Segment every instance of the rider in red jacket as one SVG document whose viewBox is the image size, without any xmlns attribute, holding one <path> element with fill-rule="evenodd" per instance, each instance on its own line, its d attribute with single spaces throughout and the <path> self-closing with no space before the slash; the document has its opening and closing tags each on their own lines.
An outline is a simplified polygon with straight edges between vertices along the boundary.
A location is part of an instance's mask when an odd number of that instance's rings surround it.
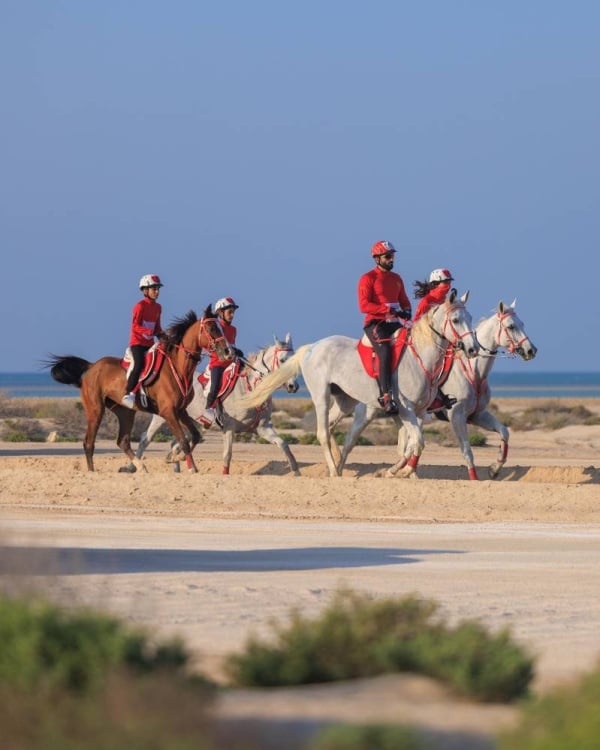
<svg viewBox="0 0 600 750">
<path fill-rule="evenodd" d="M 206 408 L 199 420 L 204 427 L 210 427 L 214 421 L 216 416 L 217 397 L 221 384 L 224 371 L 231 362 L 230 360 L 221 361 L 215 351 L 210 354 L 209 367 L 211 381 L 209 393 L 206 402 Z M 218 300 L 215 304 L 214 310 L 218 318 L 226 340 L 234 350 L 237 357 L 243 357 L 243 353 L 235 348 L 237 329 L 232 323 L 236 311 L 239 307 L 231 297 L 225 297 Z"/>
<path fill-rule="evenodd" d="M 449 269 L 436 269 L 431 272 L 428 282 L 415 281 L 413 285 L 415 288 L 414 297 L 420 300 L 415 313 L 414 322 L 418 319 L 430 309 L 434 306 L 442 303 L 445 299 L 451 287 L 451 282 L 454 280 Z"/>
<path fill-rule="evenodd" d="M 411 304 L 406 292 L 402 278 L 392 271 L 396 250 L 390 241 L 378 241 L 372 246 L 371 254 L 375 262 L 375 268 L 361 276 L 358 286 L 358 304 L 361 313 L 365 314 L 364 330 L 379 358 L 379 373 L 378 382 L 380 393 L 379 402 L 386 415 L 398 414 L 398 407 L 393 398 L 391 386 L 391 337 L 402 325 L 401 319 L 408 320 L 411 316 Z"/>
<path fill-rule="evenodd" d="M 443 303 L 451 288 L 451 284 L 454 280 L 451 273 L 448 269 L 435 269 L 431 272 L 427 282 L 416 281 L 412 284 L 415 288 L 414 297 L 420 300 L 414 317 L 415 321 L 435 306 Z M 447 395 L 439 388 L 436 398 L 430 406 L 428 411 L 434 411 L 440 420 L 448 420 L 443 409 L 450 409 L 456 403 L 456 399 Z"/>
<path fill-rule="evenodd" d="M 161 306 L 157 301 L 162 283 L 159 276 L 155 274 L 147 274 L 140 279 L 139 287 L 144 296 L 133 306 L 131 329 L 129 344 L 132 353 L 133 367 L 128 377 L 126 385 L 126 393 L 121 402 L 125 406 L 132 409 L 135 407 L 135 395 L 134 391 L 143 367 L 146 353 L 154 343 L 155 336 L 159 338 L 165 336 L 161 324 Z"/>
</svg>

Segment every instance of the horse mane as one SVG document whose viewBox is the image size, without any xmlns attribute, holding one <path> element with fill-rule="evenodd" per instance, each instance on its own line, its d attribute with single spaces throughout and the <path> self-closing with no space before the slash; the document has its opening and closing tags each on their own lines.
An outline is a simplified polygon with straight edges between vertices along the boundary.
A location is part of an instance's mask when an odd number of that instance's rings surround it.
<svg viewBox="0 0 600 750">
<path fill-rule="evenodd" d="M 191 325 L 198 321 L 197 313 L 193 310 L 189 310 L 184 316 L 176 318 L 174 320 L 168 327 L 167 332 L 171 343 L 180 344 L 185 333 Z"/>
<path fill-rule="evenodd" d="M 423 315 L 414 322 L 411 331 L 411 337 L 416 346 L 433 342 L 433 331 L 431 325 L 432 318 L 437 306 L 433 306 Z"/>
</svg>

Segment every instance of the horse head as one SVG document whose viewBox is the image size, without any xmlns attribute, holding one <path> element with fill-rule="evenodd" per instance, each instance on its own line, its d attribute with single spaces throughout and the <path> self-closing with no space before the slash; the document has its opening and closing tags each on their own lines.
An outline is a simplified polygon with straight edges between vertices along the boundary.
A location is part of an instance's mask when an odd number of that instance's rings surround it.
<svg viewBox="0 0 600 750">
<path fill-rule="evenodd" d="M 515 312 L 516 300 L 513 300 L 512 304 L 507 306 L 500 300 L 495 316 L 497 321 L 496 346 L 505 348 L 511 354 L 517 353 L 523 360 L 527 361 L 533 359 L 536 355 L 537 349 L 531 341 L 525 331 L 523 323 Z"/>
<path fill-rule="evenodd" d="M 267 366 L 270 371 L 278 370 L 294 353 L 291 335 L 288 331 L 283 341 L 274 335 L 274 342 L 269 348 L 270 355 Z M 299 388 L 296 374 L 285 382 L 282 387 L 289 393 L 296 393 Z"/>
<path fill-rule="evenodd" d="M 480 347 L 476 334 L 472 327 L 472 318 L 466 307 L 469 294 L 468 290 L 459 298 L 457 291 L 453 288 L 448 293 L 444 302 L 432 310 L 431 326 L 436 333 L 445 339 L 457 349 L 462 350 L 469 359 L 476 356 Z"/>
<path fill-rule="evenodd" d="M 232 360 L 234 356 L 234 352 L 227 342 L 222 328 L 216 316 L 212 311 L 211 305 L 208 305 L 205 310 L 199 323 L 198 338 L 198 343 L 199 347 L 211 352 L 215 352 L 220 360 L 227 361 Z"/>
</svg>

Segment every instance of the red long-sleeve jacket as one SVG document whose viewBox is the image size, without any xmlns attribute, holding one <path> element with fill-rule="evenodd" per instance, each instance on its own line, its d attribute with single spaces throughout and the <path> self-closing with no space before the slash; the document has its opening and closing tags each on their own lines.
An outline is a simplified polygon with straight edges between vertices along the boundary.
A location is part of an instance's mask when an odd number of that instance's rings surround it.
<svg viewBox="0 0 600 750">
<path fill-rule="evenodd" d="M 226 341 L 232 346 L 236 344 L 237 328 L 233 325 L 228 323 L 219 317 L 219 322 L 223 331 Z M 228 366 L 231 361 L 229 360 L 220 360 L 214 350 L 210 355 L 209 366 L 219 365 L 220 366 Z"/>
<path fill-rule="evenodd" d="M 442 303 L 451 287 L 450 282 L 446 283 L 443 283 L 429 291 L 420 301 L 417 307 L 414 318 L 415 322 L 418 319 L 434 306 Z"/>
<path fill-rule="evenodd" d="M 159 303 L 145 296 L 135 304 L 132 313 L 132 321 L 129 346 L 138 346 L 138 345 L 150 347 L 154 342 L 154 337 L 163 333 L 161 322 L 161 315 L 162 309 Z"/>
<path fill-rule="evenodd" d="M 385 320 L 390 314 L 389 303 L 396 304 L 404 310 L 411 311 L 411 303 L 406 293 L 402 278 L 396 273 L 392 271 L 384 271 L 377 267 L 362 275 L 358 284 L 358 303 L 360 312 L 365 314 L 364 327 L 373 321 Z"/>
</svg>

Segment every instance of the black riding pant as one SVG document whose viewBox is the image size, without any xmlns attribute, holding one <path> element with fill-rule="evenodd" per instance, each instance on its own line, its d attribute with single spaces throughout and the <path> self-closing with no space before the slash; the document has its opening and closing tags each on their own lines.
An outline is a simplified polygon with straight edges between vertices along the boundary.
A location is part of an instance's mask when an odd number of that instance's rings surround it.
<svg viewBox="0 0 600 750">
<path fill-rule="evenodd" d="M 140 345 L 135 345 L 130 347 L 132 353 L 133 367 L 128 377 L 126 387 L 126 393 L 131 393 L 136 385 L 143 368 L 146 353 L 151 347 Z"/>
<path fill-rule="evenodd" d="M 227 366 L 213 365 L 210 369 L 211 383 L 209 393 L 207 397 L 206 404 L 206 408 L 213 408 L 221 385 L 223 374 Z"/>
<path fill-rule="evenodd" d="M 378 382 L 380 390 L 380 396 L 391 391 L 391 361 L 392 357 L 391 338 L 395 331 L 402 327 L 400 323 L 396 321 L 373 321 L 364 328 L 364 331 L 372 345 L 379 359 L 379 373 Z"/>
</svg>

